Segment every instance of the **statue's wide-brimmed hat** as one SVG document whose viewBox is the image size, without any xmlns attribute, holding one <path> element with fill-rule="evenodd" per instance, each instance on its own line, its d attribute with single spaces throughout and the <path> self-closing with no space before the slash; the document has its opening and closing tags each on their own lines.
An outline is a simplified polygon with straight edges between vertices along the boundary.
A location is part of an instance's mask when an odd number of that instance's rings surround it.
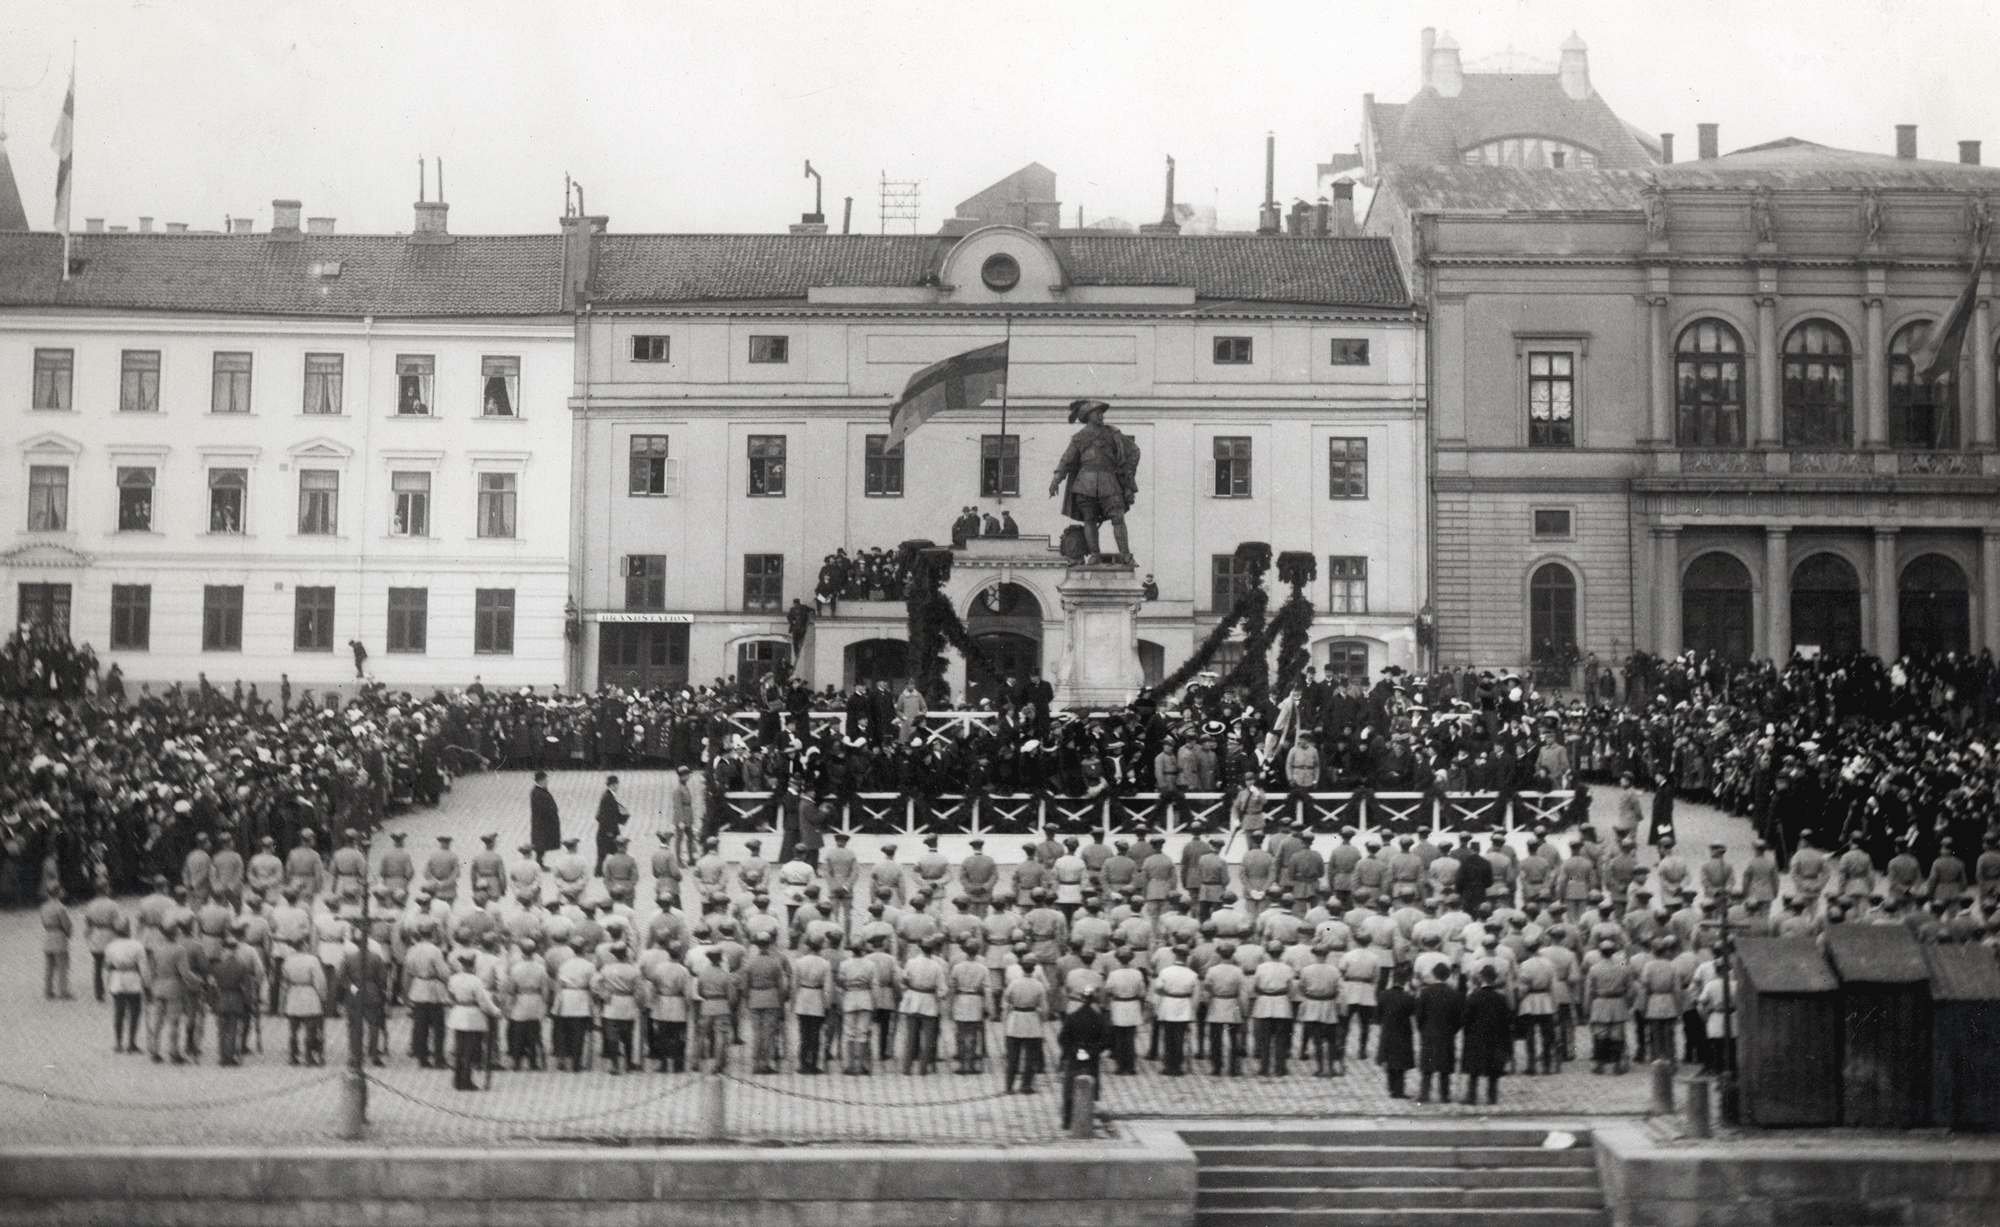
<svg viewBox="0 0 2000 1227">
<path fill-rule="evenodd" d="M 1079 399 L 1071 402 L 1069 408 L 1068 421 L 1073 424 L 1086 419 L 1091 412 L 1098 411 L 1108 411 L 1110 405 L 1105 401 L 1093 399 Z"/>
</svg>

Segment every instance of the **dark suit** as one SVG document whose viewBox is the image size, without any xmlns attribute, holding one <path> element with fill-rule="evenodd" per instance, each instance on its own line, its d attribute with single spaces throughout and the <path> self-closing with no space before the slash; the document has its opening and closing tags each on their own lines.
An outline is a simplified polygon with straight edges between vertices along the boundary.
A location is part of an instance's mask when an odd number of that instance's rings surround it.
<svg viewBox="0 0 2000 1227">
<path fill-rule="evenodd" d="M 1063 1125 L 1068 1128 L 1071 1120 L 1075 1079 L 1082 1075 L 1088 1075 L 1101 1084 L 1100 1057 L 1112 1044 L 1113 1032 L 1104 1014 L 1093 1004 L 1087 1003 L 1067 1015 L 1059 1031 L 1057 1042 L 1063 1079 Z"/>
<path fill-rule="evenodd" d="M 595 872 L 601 873 L 604 859 L 616 851 L 620 831 L 626 819 L 625 808 L 611 789 L 607 788 L 601 795 L 596 815 L 596 861 Z"/>
<path fill-rule="evenodd" d="M 1505 1072 L 1512 1048 L 1512 1012 L 1506 997 L 1495 987 L 1480 986 L 1466 999 L 1463 1014 L 1463 1065 L 1468 1077 L 1466 1103 L 1475 1102 L 1478 1078 L 1487 1078 L 1488 1104 L 1497 1102 L 1497 1081 Z"/>
<path fill-rule="evenodd" d="M 245 1032 L 256 992 L 256 972 L 230 949 L 212 965 L 210 972 L 214 988 L 214 1010 L 217 1020 L 219 1061 L 224 1065 L 239 1064 L 239 1055 L 244 1049 Z"/>
<path fill-rule="evenodd" d="M 1432 1076 L 1438 1077 L 1442 1097 L 1448 1100 L 1451 1076 L 1455 1069 L 1455 1041 L 1464 1017 L 1464 999 L 1456 988 L 1444 983 L 1434 982 L 1423 987 L 1418 995 L 1414 1011 L 1414 1018 L 1421 1043 L 1420 1080 L 1419 1100 L 1427 1100 Z"/>
<path fill-rule="evenodd" d="M 1406 988 L 1392 985 L 1379 993 L 1376 1014 L 1380 1030 L 1376 1059 L 1387 1071 L 1388 1088 L 1392 1097 L 1405 1097 L 1405 1073 L 1416 1064 L 1413 1028 L 1416 999 Z"/>
<path fill-rule="evenodd" d="M 537 784 L 531 791 L 531 843 L 538 859 L 545 854 L 561 846 L 562 840 L 559 810 L 553 796 L 544 785 Z"/>
</svg>

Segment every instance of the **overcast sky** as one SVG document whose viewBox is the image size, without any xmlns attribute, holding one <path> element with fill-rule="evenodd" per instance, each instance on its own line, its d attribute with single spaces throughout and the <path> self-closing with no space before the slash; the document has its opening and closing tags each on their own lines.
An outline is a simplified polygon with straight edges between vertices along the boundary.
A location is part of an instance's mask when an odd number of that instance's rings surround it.
<svg viewBox="0 0 2000 1227">
<path fill-rule="evenodd" d="M 803 160 L 824 172 L 830 222 L 852 194 L 856 231 L 876 232 L 879 178 L 922 180 L 923 231 L 934 230 L 957 202 L 1032 160 L 1056 171 L 1065 217 L 1157 219 L 1165 155 L 1177 158 L 1180 200 L 1217 207 L 1225 225 L 1251 225 L 1262 190 L 1263 133 L 1277 133 L 1279 200 L 1315 195 L 1315 162 L 1357 144 L 1361 94 L 1403 102 L 1417 89 L 1420 27 L 1450 31 L 1469 64 L 1508 48 L 1549 61 L 1572 29 L 1588 42 L 1593 83 L 1622 117 L 1650 131 L 1674 131 L 1690 156 L 1697 122 L 1719 122 L 1725 150 L 1786 136 L 1891 153 L 1895 123 L 1918 123 L 1922 156 L 1954 159 L 1958 139 L 1981 139 L 2000 161 L 2000 0 L 1683 0 L 1647 4 L 1529 0 L 1431 3 L 1179 0 L 711 2 L 616 0 L 11 0 L 0 14 L 0 78 L 10 153 L 33 226 L 50 225 L 55 161 L 49 147 L 75 43 L 78 77 L 75 216 L 131 225 L 140 214 L 215 229 L 230 214 L 268 226 L 272 198 L 295 197 L 348 233 L 407 230 L 420 155 L 442 155 L 456 232 L 547 232 L 561 212 L 564 173 L 574 174 L 615 231 L 777 231 L 812 205 Z"/>
</svg>

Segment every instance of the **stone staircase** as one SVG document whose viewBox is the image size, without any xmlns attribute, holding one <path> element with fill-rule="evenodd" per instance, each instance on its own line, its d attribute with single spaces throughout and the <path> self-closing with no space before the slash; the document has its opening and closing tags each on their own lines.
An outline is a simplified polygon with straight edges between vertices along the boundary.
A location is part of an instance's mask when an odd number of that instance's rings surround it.
<svg viewBox="0 0 2000 1227">
<path fill-rule="evenodd" d="M 1261 1129 L 1184 1128 L 1179 1131 L 1198 1161 L 1197 1227 L 1468 1227 L 1609 1227 L 1588 1129 L 1566 1129 L 1578 1139 L 1569 1150 L 1543 1149 L 1549 1128 L 1444 1124 L 1433 1126 L 1402 1124 L 1381 1128 L 1359 1122 L 1343 1126 Z"/>
</svg>

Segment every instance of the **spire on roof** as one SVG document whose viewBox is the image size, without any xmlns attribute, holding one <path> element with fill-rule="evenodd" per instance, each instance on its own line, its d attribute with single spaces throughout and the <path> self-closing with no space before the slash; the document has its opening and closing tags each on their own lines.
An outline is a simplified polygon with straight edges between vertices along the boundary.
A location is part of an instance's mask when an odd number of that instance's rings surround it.
<svg viewBox="0 0 2000 1227">
<path fill-rule="evenodd" d="M 28 230 L 29 226 L 16 181 L 6 149 L 4 128 L 0 128 L 0 230 Z"/>
</svg>

